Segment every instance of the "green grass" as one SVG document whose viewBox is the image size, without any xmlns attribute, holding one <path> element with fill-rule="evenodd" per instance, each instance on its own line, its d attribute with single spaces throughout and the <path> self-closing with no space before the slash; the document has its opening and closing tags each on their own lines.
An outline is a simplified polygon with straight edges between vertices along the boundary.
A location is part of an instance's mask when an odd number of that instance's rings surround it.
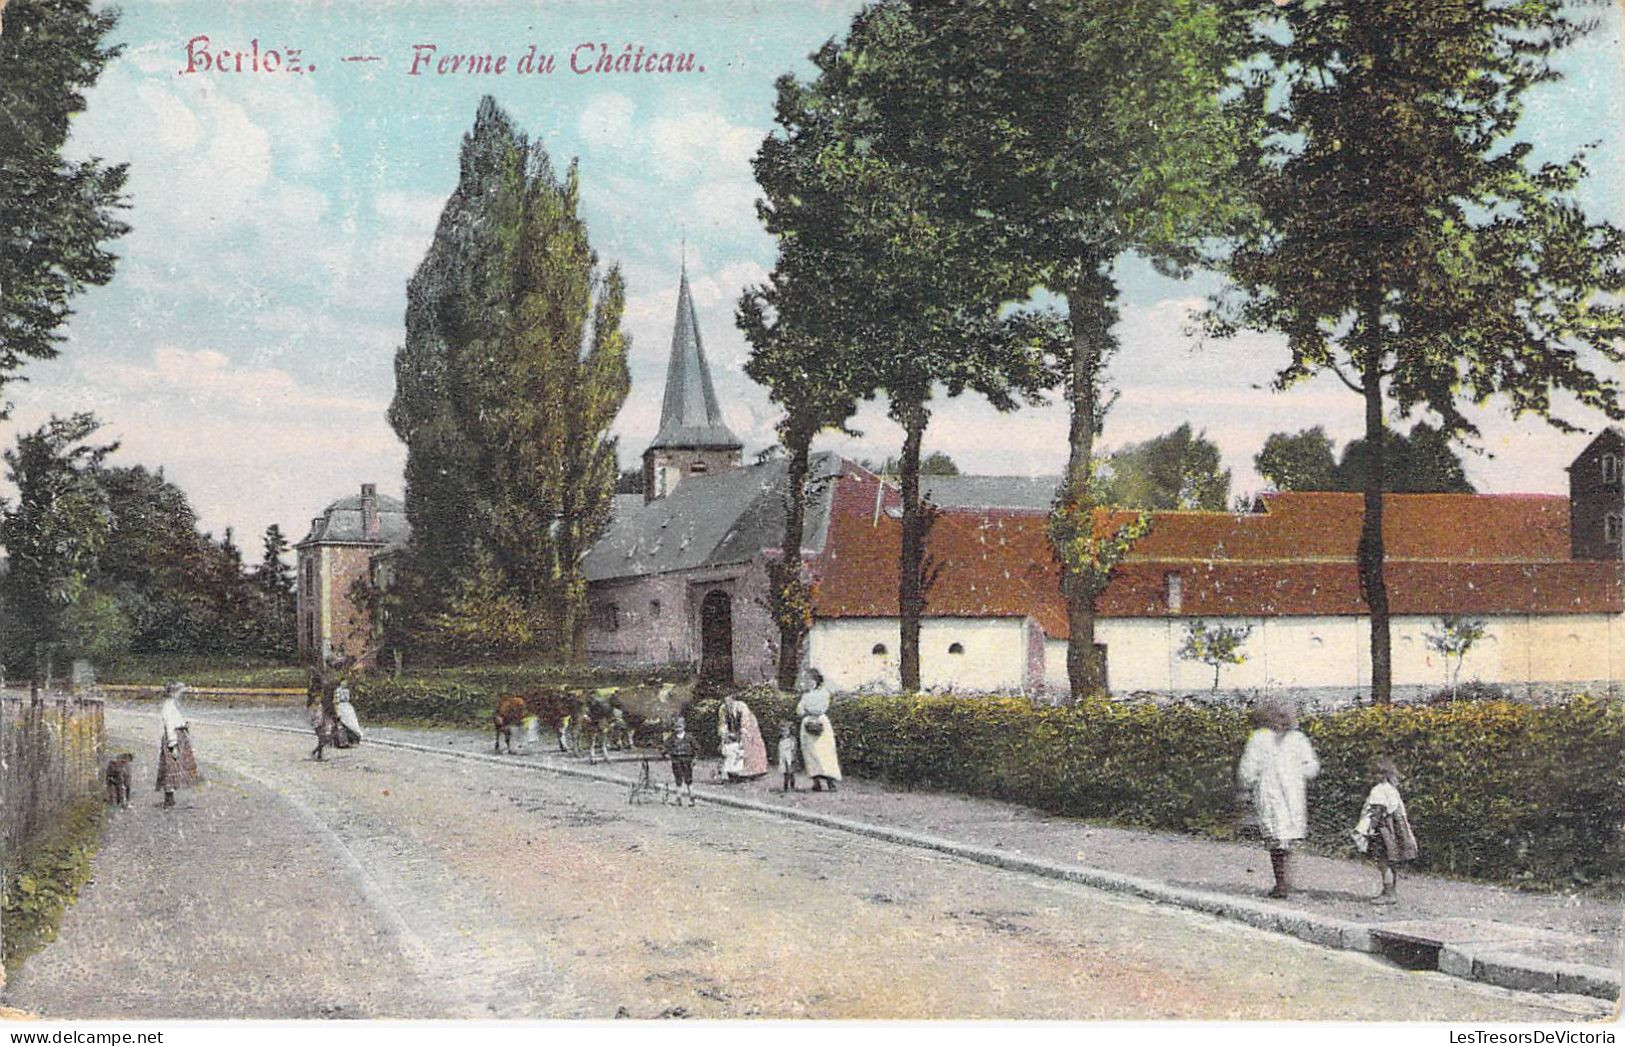
<svg viewBox="0 0 1625 1046">
<path fill-rule="evenodd" d="M 237 687 L 252 688 L 305 687 L 309 675 L 302 665 L 225 655 L 130 655 L 96 667 L 97 681 L 106 684 L 157 685 L 179 680 L 191 686 L 216 688 Z"/>
<path fill-rule="evenodd" d="M 106 821 L 106 807 L 98 797 L 87 797 L 76 804 L 68 815 L 33 842 L 25 845 L 14 868 L 9 865 L 4 869 L 6 887 L 4 905 L 0 917 L 4 922 L 3 954 L 0 959 L 8 970 L 55 939 L 62 915 L 75 900 L 81 887 L 90 880 L 92 861 L 102 839 Z"/>
<path fill-rule="evenodd" d="M 687 674 L 668 670 L 656 672 L 606 668 L 577 664 L 518 663 L 505 664 L 407 668 L 396 678 L 392 666 L 382 665 L 366 674 L 372 679 L 398 679 L 400 684 L 427 689 L 471 689 L 495 693 L 546 685 L 593 687 L 638 684 L 654 679 L 664 682 L 683 681 Z M 308 670 L 301 664 L 280 663 L 245 657 L 188 655 L 132 655 L 96 668 L 99 683 L 158 686 L 176 679 L 196 688 L 304 688 L 308 682 Z"/>
</svg>

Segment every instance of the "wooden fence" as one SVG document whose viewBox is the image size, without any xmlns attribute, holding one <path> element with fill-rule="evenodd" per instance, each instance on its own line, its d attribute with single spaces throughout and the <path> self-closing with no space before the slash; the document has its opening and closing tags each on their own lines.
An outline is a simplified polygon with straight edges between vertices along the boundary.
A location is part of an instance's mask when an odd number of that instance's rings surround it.
<svg viewBox="0 0 1625 1046">
<path fill-rule="evenodd" d="M 9 863 L 31 837 L 65 813 L 77 800 L 98 791 L 102 757 L 106 746 L 103 703 L 98 699 L 52 697 L 37 701 L 7 695 L 0 698 L 0 862 Z"/>
</svg>

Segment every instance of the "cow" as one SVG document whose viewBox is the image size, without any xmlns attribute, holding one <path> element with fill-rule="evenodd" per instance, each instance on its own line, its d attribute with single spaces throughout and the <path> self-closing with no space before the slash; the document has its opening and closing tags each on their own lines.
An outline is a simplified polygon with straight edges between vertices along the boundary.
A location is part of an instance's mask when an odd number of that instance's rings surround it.
<svg viewBox="0 0 1625 1046">
<path fill-rule="evenodd" d="M 556 734 L 559 752 L 570 752 L 569 734 L 573 721 L 579 720 L 579 701 L 562 688 L 551 688 L 529 692 L 504 694 L 500 697 L 493 719 L 495 730 L 495 751 L 500 753 L 505 742 L 510 755 L 513 750 L 511 738 L 512 729 L 534 715 L 540 723 Z"/>
</svg>

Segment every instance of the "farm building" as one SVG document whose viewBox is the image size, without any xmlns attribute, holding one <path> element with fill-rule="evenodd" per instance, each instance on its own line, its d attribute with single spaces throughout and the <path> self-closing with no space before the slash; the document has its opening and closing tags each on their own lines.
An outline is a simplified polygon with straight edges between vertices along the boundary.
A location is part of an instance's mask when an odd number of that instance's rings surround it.
<svg viewBox="0 0 1625 1046">
<path fill-rule="evenodd" d="M 1459 678 L 1502 684 L 1527 693 L 1582 687 L 1617 692 L 1625 672 L 1625 592 L 1621 583 L 1625 433 L 1609 428 L 1569 467 L 1571 495 L 1390 494 L 1385 512 L 1396 694 L 1430 692 L 1445 685 L 1450 667 L 1429 641 L 1450 617 L 1483 622 L 1483 634 L 1465 654 Z M 1101 599 L 1098 632 L 1114 691 L 1188 694 L 1213 686 L 1213 667 L 1180 655 L 1193 625 L 1230 625 L 1245 632 L 1240 663 L 1221 668 L 1222 689 L 1356 695 L 1369 685 L 1369 626 L 1355 562 L 1363 509 L 1357 493 L 1276 493 L 1260 496 L 1249 512 L 1154 512 L 1152 532 L 1138 544 Z M 739 448 L 716 402 L 685 277 L 681 287 L 659 436 L 645 454 L 646 494 L 618 497 L 609 530 L 585 560 L 589 591 L 588 657 L 608 665 L 693 663 L 707 676 L 750 683 L 772 679 L 778 637 L 767 607 L 767 566 L 778 554 L 785 509 L 785 462 L 739 466 Z M 1064 691 L 1067 616 L 1044 527 L 1055 479 L 1015 477 L 922 477 L 923 490 L 940 511 L 927 540 L 934 573 L 920 642 L 923 686 L 974 691 Z M 894 484 L 832 454 L 814 456 L 803 559 L 814 581 L 814 617 L 805 657 L 837 690 L 886 689 L 898 686 L 897 568 L 902 497 Z"/>
</svg>

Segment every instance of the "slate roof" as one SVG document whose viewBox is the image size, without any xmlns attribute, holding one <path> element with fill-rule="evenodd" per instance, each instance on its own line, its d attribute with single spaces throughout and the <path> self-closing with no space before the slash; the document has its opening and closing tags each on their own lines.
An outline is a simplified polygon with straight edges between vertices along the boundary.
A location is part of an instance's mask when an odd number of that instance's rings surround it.
<svg viewBox="0 0 1625 1046">
<path fill-rule="evenodd" d="M 1191 512 L 1154 513 L 1154 527 L 1115 576 L 1098 607 L 1103 617 L 1363 615 L 1356 559 L 1361 517 L 1359 494 L 1277 494 L 1264 497 L 1265 512 L 1242 514 Z M 1569 558 L 1567 498 L 1538 495 L 1388 495 L 1385 513 L 1391 610 L 1398 615 L 1625 612 L 1625 588 L 1619 563 L 1575 561 Z M 945 507 L 928 534 L 927 551 L 938 572 L 928 595 L 928 615 L 936 617 L 1033 617 L 1052 639 L 1069 633 L 1057 566 L 1047 540 L 1045 512 Z M 833 503 L 826 550 L 817 562 L 814 610 L 821 617 L 896 617 L 900 522 L 893 511 L 901 498 L 890 484 L 878 493 L 872 477 L 842 483 Z M 1166 577 L 1179 572 L 1183 597 L 1178 612 L 1167 607 Z"/>
<path fill-rule="evenodd" d="M 681 447 L 740 449 L 743 445 L 724 422 L 713 386 L 685 270 L 682 274 L 659 429 L 649 449 Z"/>
<path fill-rule="evenodd" d="M 921 493 L 942 508 L 987 508 L 1044 511 L 1050 510 L 1054 494 L 1061 481 L 1060 476 L 921 476 Z"/>
<path fill-rule="evenodd" d="M 592 582 L 740 563 L 781 545 L 784 521 L 787 463 L 781 460 L 710 474 L 684 477 L 672 493 L 644 504 L 641 496 L 617 496 L 609 526 L 587 555 L 582 566 L 587 580 Z M 844 469 L 862 472 L 830 453 L 815 454 L 809 465 L 809 477 L 813 482 L 808 501 L 804 549 L 815 551 L 824 546 L 834 477 Z"/>
<path fill-rule="evenodd" d="M 356 494 L 338 500 L 330 504 L 313 522 L 312 528 L 295 547 L 321 543 L 377 544 L 386 549 L 394 549 L 405 545 L 410 535 L 410 529 L 401 499 L 378 494 L 379 534 L 377 539 L 366 539 L 363 530 L 360 495 Z"/>
</svg>

